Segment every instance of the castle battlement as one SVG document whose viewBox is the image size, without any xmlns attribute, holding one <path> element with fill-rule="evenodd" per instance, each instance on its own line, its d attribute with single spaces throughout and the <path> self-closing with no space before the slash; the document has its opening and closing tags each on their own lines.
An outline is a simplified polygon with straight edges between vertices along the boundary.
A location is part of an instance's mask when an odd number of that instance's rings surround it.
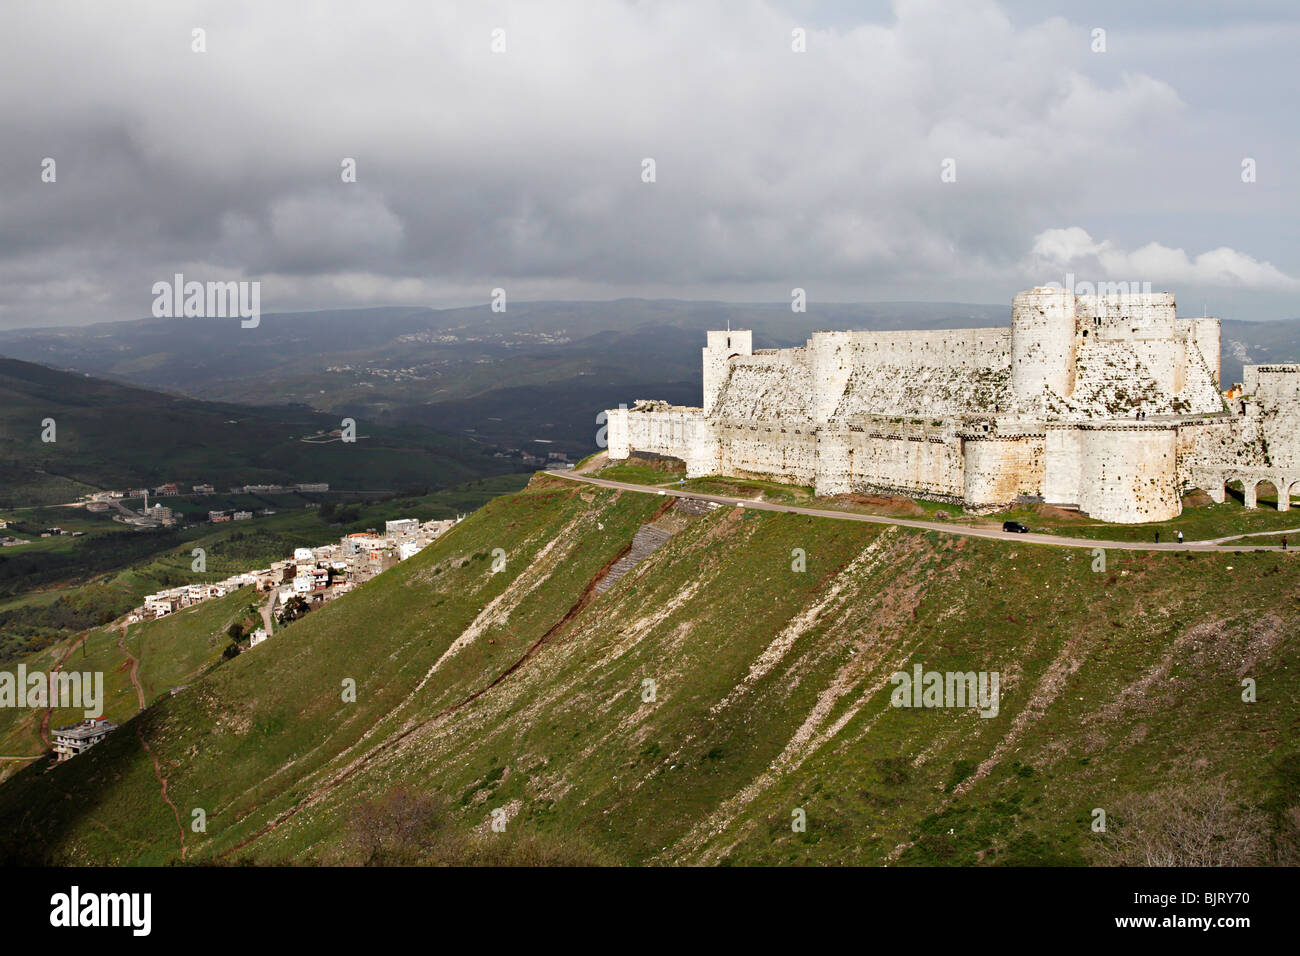
<svg viewBox="0 0 1300 956">
<path fill-rule="evenodd" d="M 816 331 L 802 347 L 754 350 L 750 330 L 708 331 L 703 352 L 703 398 L 699 408 L 640 401 L 632 409 L 609 411 L 609 456 L 616 460 L 638 451 L 681 458 L 690 477 L 718 474 L 811 484 L 819 495 L 869 491 L 961 502 L 973 510 L 997 509 L 1023 497 L 1040 498 L 1108 520 L 1126 522 L 1164 520 L 1180 513 L 1182 491 L 1222 471 L 1267 469 L 1280 460 L 1300 478 L 1300 365 L 1248 367 L 1242 391 L 1252 398 L 1230 409 L 1220 393 L 1219 319 L 1178 317 L 1172 293 L 1120 292 L 1086 296 L 1044 285 L 1014 296 L 1010 327 L 914 331 Z M 1222 483 L 1208 492 L 1222 501 Z"/>
</svg>

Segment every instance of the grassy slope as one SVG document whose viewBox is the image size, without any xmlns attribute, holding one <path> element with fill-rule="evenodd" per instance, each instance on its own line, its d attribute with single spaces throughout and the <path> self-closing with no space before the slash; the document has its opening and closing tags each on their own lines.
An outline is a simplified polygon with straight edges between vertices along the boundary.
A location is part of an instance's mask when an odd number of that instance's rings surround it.
<svg viewBox="0 0 1300 956">
<path fill-rule="evenodd" d="M 147 702 L 198 675 L 218 661 L 229 640 L 223 633 L 255 597 L 250 588 L 242 588 L 226 597 L 190 607 L 166 618 L 129 626 L 125 641 L 126 650 L 140 659 L 138 676 Z M 138 711 L 138 699 L 130 679 L 128 658 L 119 647 L 120 628 L 87 631 L 84 644 L 72 651 L 63 670 L 104 674 L 104 715 L 114 722 L 124 723 Z M 46 750 L 39 734 L 41 712 L 24 709 L 0 708 L 0 753 L 8 755 L 33 755 Z M 23 660 L 29 672 L 49 673 L 66 655 L 70 643 L 46 649 Z M 81 709 L 56 709 L 51 716 L 51 728 L 80 721 L 84 715 Z M 5 670 L 14 671 L 17 662 L 5 665 Z"/>
<path fill-rule="evenodd" d="M 494 807 L 507 810 L 511 831 L 582 840 L 622 862 L 1083 862 L 1088 852 L 1090 809 L 1200 769 L 1228 776 L 1258 802 L 1275 793 L 1274 766 L 1296 750 L 1289 738 L 1300 710 L 1296 686 L 1300 563 L 1282 554 L 1110 554 L 1105 574 L 1076 552 L 787 515 L 720 509 L 693 521 L 604 595 L 581 607 L 586 587 L 665 500 L 537 479 L 525 493 L 494 501 L 421 554 L 137 717 L 182 816 L 202 806 L 209 832 L 185 834 L 189 861 L 335 861 L 355 807 L 403 783 L 444 798 L 457 828 L 481 828 Z M 159 863 L 177 859 L 179 833 L 133 724 L 82 758 L 45 773 L 43 764 L 21 772 L 0 787 L 0 831 L 67 861 Z M 890 708 L 888 674 L 915 662 L 937 670 L 997 670 L 1002 676 L 1002 712 L 987 721 L 968 711 Z M 1241 703 L 1240 680 L 1258 680 L 1259 703 Z M 807 811 L 807 833 L 790 832 L 795 807 Z M 791 571 L 791 549 L 807 551 L 807 572 Z M 357 703 L 339 699 L 344 679 L 357 680 Z M 489 688 L 547 634 L 537 654 Z M 491 573 L 491 551 L 506 551 L 505 571 Z M 646 679 L 656 682 L 655 700 L 642 700 Z"/>
</svg>

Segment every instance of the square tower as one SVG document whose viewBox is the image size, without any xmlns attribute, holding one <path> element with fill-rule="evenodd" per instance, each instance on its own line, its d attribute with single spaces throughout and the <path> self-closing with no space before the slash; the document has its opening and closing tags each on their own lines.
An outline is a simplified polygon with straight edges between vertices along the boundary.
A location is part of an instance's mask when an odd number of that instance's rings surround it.
<svg viewBox="0 0 1300 956">
<path fill-rule="evenodd" d="M 728 375 L 730 359 L 737 356 L 748 356 L 752 354 L 752 330 L 734 330 L 714 331 L 707 331 L 707 344 L 703 349 L 703 396 L 702 407 L 706 415 L 711 412 Z"/>
</svg>

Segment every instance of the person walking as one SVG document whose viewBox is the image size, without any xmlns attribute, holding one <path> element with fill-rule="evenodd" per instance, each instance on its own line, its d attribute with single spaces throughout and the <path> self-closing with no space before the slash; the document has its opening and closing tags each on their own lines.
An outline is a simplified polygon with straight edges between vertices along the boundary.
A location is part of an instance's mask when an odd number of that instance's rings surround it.
<svg viewBox="0 0 1300 956">
<path fill-rule="evenodd" d="M 1183 533 L 1180 529 L 1177 533 L 1177 540 L 1180 545 L 1184 542 L 1184 537 Z"/>
<path fill-rule="evenodd" d="M 1287 550 L 1287 538 L 1283 535 L 1281 539 L 1281 545 L 1283 551 Z"/>
<path fill-rule="evenodd" d="M 1157 529 L 1157 531 L 1155 531 L 1155 543 L 1159 545 L 1160 539 L 1160 533 Z"/>
</svg>

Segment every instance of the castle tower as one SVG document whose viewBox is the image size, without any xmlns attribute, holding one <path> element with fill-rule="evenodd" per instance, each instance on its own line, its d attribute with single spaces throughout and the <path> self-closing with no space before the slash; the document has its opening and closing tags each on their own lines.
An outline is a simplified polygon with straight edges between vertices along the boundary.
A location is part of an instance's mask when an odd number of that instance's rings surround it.
<svg viewBox="0 0 1300 956">
<path fill-rule="evenodd" d="M 1020 404 L 1035 406 L 1041 399 L 1045 385 L 1061 396 L 1069 396 L 1073 390 L 1075 373 L 1075 296 L 1070 290 L 1041 286 L 1015 295 L 1012 305 L 1011 377 L 1013 393 Z"/>
<path fill-rule="evenodd" d="M 1221 337 L 1220 319 L 1206 317 L 1191 320 L 1193 335 L 1193 343 L 1198 349 L 1216 383 L 1221 387 Z"/>
<path fill-rule="evenodd" d="M 703 396 L 702 407 L 706 415 L 710 413 L 727 378 L 730 358 L 734 356 L 748 356 L 752 354 L 752 331 L 748 330 L 707 331 L 707 345 L 703 349 Z"/>
</svg>

